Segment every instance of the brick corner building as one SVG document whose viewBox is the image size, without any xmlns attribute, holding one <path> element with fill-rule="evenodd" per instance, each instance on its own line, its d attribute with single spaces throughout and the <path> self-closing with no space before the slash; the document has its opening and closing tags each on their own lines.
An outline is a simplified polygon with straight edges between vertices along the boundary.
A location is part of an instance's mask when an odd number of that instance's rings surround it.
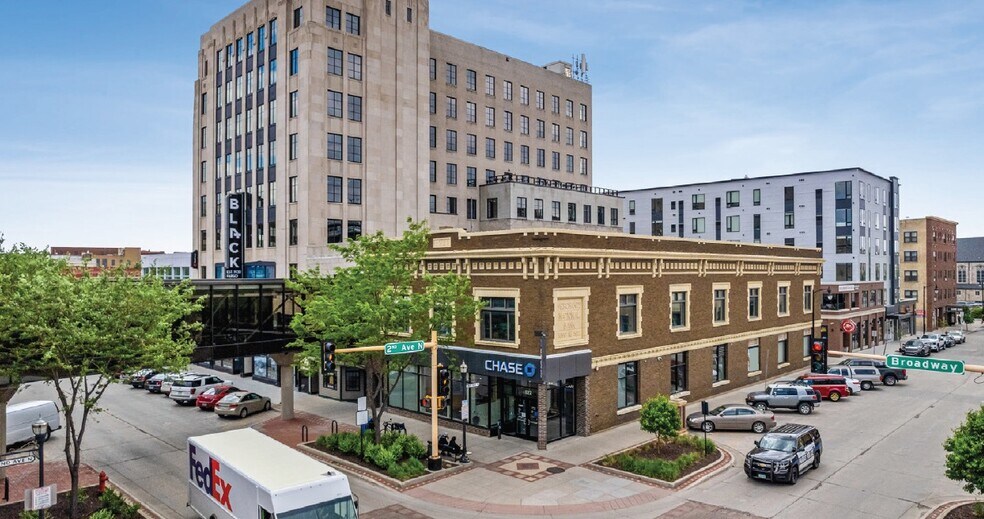
<svg viewBox="0 0 984 519">
<path fill-rule="evenodd" d="M 957 316 L 957 255 L 956 222 L 933 216 L 927 216 L 922 218 L 903 219 L 900 226 L 902 234 L 901 255 L 901 286 L 905 297 L 917 298 L 919 302 L 916 306 L 916 324 L 919 331 L 931 331 L 943 326 L 955 324 Z"/>
</svg>

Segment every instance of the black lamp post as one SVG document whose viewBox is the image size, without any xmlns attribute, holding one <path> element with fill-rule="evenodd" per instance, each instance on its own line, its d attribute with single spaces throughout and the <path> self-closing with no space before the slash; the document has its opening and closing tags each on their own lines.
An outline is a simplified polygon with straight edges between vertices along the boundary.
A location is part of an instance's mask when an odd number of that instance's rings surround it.
<svg viewBox="0 0 984 519">
<path fill-rule="evenodd" d="M 463 411 L 461 417 L 462 421 L 462 452 L 459 461 L 462 463 L 468 463 L 469 461 L 467 454 L 467 426 L 469 419 L 469 415 L 467 417 Z M 467 380 L 468 367 L 465 361 L 463 359 L 459 367 L 460 367 L 462 391 L 463 396 L 462 400 L 467 402 L 469 394 Z M 468 408 L 470 416 L 470 402 Z"/>
<path fill-rule="evenodd" d="M 37 421 L 32 424 L 32 431 L 34 434 L 38 447 L 39 469 L 39 487 L 44 487 L 44 455 L 43 451 L 44 447 L 44 443 L 47 438 L 48 428 L 48 423 L 39 418 Z M 38 512 L 38 519 L 44 519 L 44 509 L 40 509 Z"/>
</svg>

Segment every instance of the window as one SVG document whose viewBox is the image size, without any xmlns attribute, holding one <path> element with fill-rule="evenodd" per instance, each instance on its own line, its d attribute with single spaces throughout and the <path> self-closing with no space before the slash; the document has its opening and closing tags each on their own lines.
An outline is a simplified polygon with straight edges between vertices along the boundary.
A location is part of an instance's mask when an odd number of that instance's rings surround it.
<svg viewBox="0 0 984 519">
<path fill-rule="evenodd" d="M 521 164 L 528 165 L 530 164 L 529 150 L 529 146 L 525 145 L 520 145 L 520 160 Z"/>
<path fill-rule="evenodd" d="M 565 168 L 566 172 L 570 173 L 574 173 L 574 156 L 569 154 L 565 156 Z"/>
<path fill-rule="evenodd" d="M 727 232 L 740 232 L 740 215 L 734 215 L 732 216 L 728 216 L 726 221 L 727 223 Z"/>
<path fill-rule="evenodd" d="M 392 12 L 392 1 L 390 0 L 385 0 L 385 12 L 387 16 L 390 16 Z"/>
<path fill-rule="evenodd" d="M 481 339 L 488 341 L 497 341 L 514 343 L 516 339 L 515 334 L 515 319 L 516 315 L 515 298 L 507 297 L 482 297 L 484 304 L 480 314 L 481 328 Z"/>
<path fill-rule="evenodd" d="M 705 209 L 705 194 L 693 194 L 692 197 L 692 210 L 701 210 Z"/>
<path fill-rule="evenodd" d="M 674 290 L 674 286 L 670 286 L 670 330 L 684 330 L 688 329 L 688 317 L 690 313 L 687 307 L 687 295 L 690 290 L 689 288 Z"/>
<path fill-rule="evenodd" d="M 359 137 L 354 137 L 350 136 L 347 138 L 348 144 L 348 161 L 354 163 L 362 163 L 362 139 Z"/>
<path fill-rule="evenodd" d="M 477 154 L 477 136 L 473 134 L 466 134 L 466 153 L 473 156 Z"/>
<path fill-rule="evenodd" d="M 904 270 L 904 281 L 911 282 L 918 281 L 918 270 Z"/>
<path fill-rule="evenodd" d="M 487 214 L 486 219 L 497 219 L 497 198 L 487 198 Z"/>
<path fill-rule="evenodd" d="M 429 179 L 431 183 L 437 183 L 437 165 L 436 161 L 429 161 Z"/>
<path fill-rule="evenodd" d="M 718 345 L 713 347 L 712 354 L 712 382 L 715 383 L 727 380 L 727 345 Z"/>
<path fill-rule="evenodd" d="M 436 149 L 437 145 L 437 128 L 434 126 L 429 126 L 429 147 L 432 149 Z"/>
<path fill-rule="evenodd" d="M 748 353 L 748 373 L 753 373 L 760 372 L 760 348 L 758 344 L 751 346 L 749 346 L 747 351 Z"/>
<path fill-rule="evenodd" d="M 635 293 L 619 294 L 618 298 L 619 322 L 618 335 L 623 336 L 634 335 L 638 334 L 639 308 L 638 302 L 639 294 Z"/>
<path fill-rule="evenodd" d="M 520 104 L 529 106 L 529 91 L 528 87 L 520 85 Z"/>
<path fill-rule="evenodd" d="M 778 341 L 777 346 L 777 361 L 779 365 L 786 364 L 788 363 L 788 340 L 784 334 Z"/>
<path fill-rule="evenodd" d="M 552 103 L 552 107 L 551 109 L 552 113 L 557 114 L 561 113 L 560 112 L 560 100 L 558 96 L 551 96 Z"/>
<path fill-rule="evenodd" d="M 905 231 L 903 234 L 904 240 L 903 238 L 904 243 L 918 243 L 917 235 L 917 231 Z"/>
<path fill-rule="evenodd" d="M 520 115 L 520 133 L 523 135 L 529 135 L 529 118 L 524 115 Z"/>
<path fill-rule="evenodd" d="M 356 54 L 348 53 L 348 59 L 349 71 L 348 76 L 350 79 L 362 81 L 362 56 Z"/>
<path fill-rule="evenodd" d="M 437 100 L 436 93 L 430 91 L 429 96 L 429 114 L 437 114 Z"/>
<path fill-rule="evenodd" d="M 536 90 L 536 108 L 542 110 L 544 109 L 544 92 L 538 90 L 537 92 Z"/>
<path fill-rule="evenodd" d="M 429 211 L 432 215 L 433 214 L 437 212 L 437 196 L 432 194 L 433 195 L 429 195 Z"/>
<path fill-rule="evenodd" d="M 852 181 L 843 181 L 839 182 L 835 182 L 835 200 L 848 200 L 852 199 Z"/>
<path fill-rule="evenodd" d="M 288 203 L 297 203 L 297 176 L 291 176 L 288 180 Z"/>
<path fill-rule="evenodd" d="M 487 75 L 485 77 L 485 94 L 491 96 L 495 96 L 495 77 Z"/>
<path fill-rule="evenodd" d="M 457 119 L 457 102 L 456 98 L 448 96 L 446 99 L 446 117 L 453 119 Z"/>
<path fill-rule="evenodd" d="M 342 117 L 342 98 L 343 94 L 339 92 L 328 90 L 327 109 L 327 113 L 329 117 Z"/>
<path fill-rule="evenodd" d="M 207 195 L 201 195 L 200 198 L 200 217 L 206 217 L 207 215 Z"/>
<path fill-rule="evenodd" d="M 327 158 L 331 160 L 342 160 L 343 156 L 342 147 L 342 135 L 338 134 L 328 133 L 327 140 Z"/>
<path fill-rule="evenodd" d="M 512 112 L 504 111 L 503 116 L 504 118 L 503 122 L 504 126 L 504 130 L 508 132 L 513 132 L 513 116 Z"/>
<path fill-rule="evenodd" d="M 278 33 L 277 29 L 278 27 L 277 23 L 277 19 L 274 19 L 269 22 L 270 39 L 269 44 L 272 46 L 277 44 L 278 37 Z"/>
<path fill-rule="evenodd" d="M 724 287 L 719 288 L 715 287 L 713 290 L 713 320 L 714 324 L 725 324 L 729 321 L 728 308 L 728 288 Z"/>
<path fill-rule="evenodd" d="M 588 159 L 583 157 L 582 156 L 579 160 L 580 162 L 579 171 L 581 175 L 587 175 L 588 173 Z"/>
<path fill-rule="evenodd" d="M 292 76 L 296 75 L 298 73 L 299 61 L 299 53 L 297 48 L 290 50 L 289 57 L 289 75 Z"/>
<path fill-rule="evenodd" d="M 330 203 L 342 203 L 342 177 L 336 176 L 327 176 L 327 201 Z"/>
<path fill-rule="evenodd" d="M 449 162 L 446 166 L 446 183 L 449 185 L 457 185 L 457 165 Z"/>
<path fill-rule="evenodd" d="M 904 261 L 907 262 L 913 262 L 917 261 L 917 251 L 904 251 Z"/>
<path fill-rule="evenodd" d="M 339 30 L 341 29 L 341 11 L 338 9 L 330 7 L 326 7 L 326 24 L 329 28 Z"/>
<path fill-rule="evenodd" d="M 541 168 L 545 167 L 545 150 L 541 148 L 537 148 L 537 167 Z"/>
<path fill-rule="evenodd" d="M 472 220 L 477 219 L 477 199 L 467 199 L 466 202 L 467 219 Z"/>
<path fill-rule="evenodd" d="M 293 10 L 293 28 L 297 28 L 301 25 L 302 21 L 302 15 L 303 11 L 302 7 L 299 7 Z"/>
<path fill-rule="evenodd" d="M 617 392 L 617 407 L 621 409 L 637 405 L 638 401 L 638 362 L 623 363 L 618 365 Z"/>
<path fill-rule="evenodd" d="M 290 219 L 289 222 L 288 240 L 288 244 L 292 246 L 296 246 L 298 242 L 298 219 Z"/>
<path fill-rule="evenodd" d="M 733 207 L 739 207 L 740 203 L 740 191 L 727 191 L 726 196 L 726 207 L 730 208 Z"/>
<path fill-rule="evenodd" d="M 760 309 L 760 299 L 761 285 L 759 282 L 756 286 L 749 286 L 748 291 L 748 320 L 755 320 L 761 318 Z"/>
<path fill-rule="evenodd" d="M 486 158 L 493 159 L 495 158 L 495 140 L 491 138 L 486 138 Z"/>
<path fill-rule="evenodd" d="M 802 355 L 804 359 L 809 358 L 811 354 L 812 338 L 808 329 L 804 334 L 802 338 Z"/>
<path fill-rule="evenodd" d="M 558 171 L 560 170 L 560 152 L 552 152 L 551 155 L 552 159 L 551 166 L 553 170 Z"/>
<path fill-rule="evenodd" d="M 457 197 L 447 197 L 446 202 L 446 213 L 448 214 L 457 215 Z"/>
<path fill-rule="evenodd" d="M 542 199 L 534 199 L 534 218 L 538 220 L 542 220 L 544 216 L 544 204 Z"/>
<path fill-rule="evenodd" d="M 477 90 L 477 85 L 476 72 L 470 69 L 466 69 L 466 89 L 473 92 Z"/>
<path fill-rule="evenodd" d="M 431 81 L 436 80 L 437 74 L 437 68 L 436 59 L 430 57 L 429 64 L 429 75 Z"/>
<path fill-rule="evenodd" d="M 568 99 L 565 102 L 565 115 L 570 118 L 573 118 L 574 114 L 574 104 L 572 100 Z"/>
<path fill-rule="evenodd" d="M 507 80 L 503 82 L 503 96 L 505 100 L 510 101 L 513 99 L 513 85 L 511 81 Z"/>
<path fill-rule="evenodd" d="M 811 312 L 813 307 L 813 284 L 804 284 L 803 289 L 803 312 Z"/>
<path fill-rule="evenodd" d="M 486 117 L 486 121 L 485 123 L 487 127 L 495 127 L 495 109 L 492 107 L 486 107 L 485 111 Z"/>
<path fill-rule="evenodd" d="M 789 285 L 786 281 L 785 284 L 780 284 L 778 287 L 778 296 L 777 311 L 779 316 L 789 316 L 789 310 L 788 302 L 789 292 Z"/>
<path fill-rule="evenodd" d="M 453 152 L 457 152 L 457 132 L 454 130 L 446 130 L 446 151 Z"/>
<path fill-rule="evenodd" d="M 560 126 L 557 124 L 552 124 L 552 141 L 555 142 L 560 142 Z"/>
<path fill-rule="evenodd" d="M 350 13 L 346 13 L 346 32 L 353 35 L 360 35 L 361 28 L 360 17 L 356 15 Z"/>
<path fill-rule="evenodd" d="M 577 210 L 577 203 L 568 203 L 567 206 L 568 212 L 567 221 L 572 223 L 576 222 Z"/>
<path fill-rule="evenodd" d="M 466 187 L 477 187 L 477 171 L 475 167 L 466 167 Z"/>
<path fill-rule="evenodd" d="M 270 247 L 276 247 L 276 232 L 277 226 L 276 228 L 275 222 L 270 222 L 268 229 L 268 244 L 266 244 Z"/>
<path fill-rule="evenodd" d="M 605 220 L 605 208 L 602 206 L 598 206 L 597 217 L 598 217 L 597 222 L 600 226 L 605 224 L 604 218 Z"/>
<path fill-rule="evenodd" d="M 517 218 L 527 218 L 527 197 L 517 197 L 517 208 L 516 212 Z"/>
<path fill-rule="evenodd" d="M 446 63 L 446 84 L 452 86 L 456 86 L 457 82 L 457 66 L 454 64 Z"/>
<path fill-rule="evenodd" d="M 343 239 L 342 228 L 342 220 L 338 219 L 327 219 L 327 244 L 338 243 L 342 243 Z"/>
<path fill-rule="evenodd" d="M 406 20 L 408 23 L 413 21 L 412 20 L 413 16 L 412 15 L 413 11 L 411 7 L 407 7 L 406 12 Z"/>
<path fill-rule="evenodd" d="M 289 135 L 289 139 L 288 160 L 296 160 L 298 151 L 298 137 L 296 133 Z"/>
<path fill-rule="evenodd" d="M 471 102 L 466 102 L 466 122 L 472 123 L 476 123 L 477 119 L 476 112 L 476 107 L 475 103 Z"/>
<path fill-rule="evenodd" d="M 362 235 L 362 222 L 359 220 L 349 220 L 347 227 L 347 239 L 352 240 L 359 239 Z"/>
<path fill-rule="evenodd" d="M 348 181 L 348 195 L 347 199 L 349 204 L 360 205 L 362 201 L 362 179 L 349 178 Z"/>
<path fill-rule="evenodd" d="M 853 263 L 837 263 L 835 269 L 835 281 L 853 281 Z"/>
<path fill-rule="evenodd" d="M 272 86 L 276 84 L 277 80 L 277 59 L 272 59 L 269 64 L 269 84 Z"/>
<path fill-rule="evenodd" d="M 343 72 L 343 51 L 329 47 L 328 50 L 328 58 L 327 73 L 333 75 L 341 76 Z"/>
<path fill-rule="evenodd" d="M 289 95 L 289 117 L 292 118 L 296 117 L 298 112 L 298 91 L 292 91 Z"/>
<path fill-rule="evenodd" d="M 361 122 L 362 120 L 362 97 L 358 96 L 348 95 L 348 117 L 350 121 Z"/>
<path fill-rule="evenodd" d="M 583 223 L 588 224 L 592 223 L 592 206 L 587 204 L 583 206 Z"/>
<path fill-rule="evenodd" d="M 262 26 L 257 29 L 257 43 L 259 51 L 263 51 L 265 47 L 266 41 L 266 26 Z"/>
<path fill-rule="evenodd" d="M 705 233 L 705 219 L 703 216 L 698 218 L 692 218 L 692 232 L 696 234 Z"/>
<path fill-rule="evenodd" d="M 670 362 L 670 375 L 671 393 L 679 393 L 687 390 L 687 360 L 688 352 L 679 352 L 671 355 Z"/>
</svg>

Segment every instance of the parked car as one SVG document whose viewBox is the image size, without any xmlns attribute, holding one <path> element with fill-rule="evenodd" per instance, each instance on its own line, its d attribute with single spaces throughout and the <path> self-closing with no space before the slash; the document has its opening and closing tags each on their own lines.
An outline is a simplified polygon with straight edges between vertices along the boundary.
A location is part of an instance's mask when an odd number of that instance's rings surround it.
<svg viewBox="0 0 984 519">
<path fill-rule="evenodd" d="M 931 351 L 936 352 L 942 351 L 945 347 L 945 343 L 939 334 L 935 333 L 928 333 L 930 334 L 925 334 L 920 337 L 921 341 L 922 340 L 930 347 Z"/>
<path fill-rule="evenodd" d="M 955 346 L 955 340 L 945 332 L 939 335 L 944 344 L 944 348 L 949 348 Z"/>
<path fill-rule="evenodd" d="M 709 411 L 706 420 L 702 413 L 693 413 L 688 416 L 686 421 L 688 428 L 700 429 L 710 433 L 716 429 L 727 430 L 750 430 L 760 434 L 776 426 L 774 413 L 770 411 L 762 411 L 743 404 L 726 404 Z"/>
<path fill-rule="evenodd" d="M 60 429 L 61 425 L 59 410 L 53 401 L 30 401 L 13 404 L 8 404 L 6 408 L 6 448 L 22 443 L 35 440 L 35 436 L 31 426 L 40 418 L 47 422 L 48 428 L 44 438 L 45 442 L 49 439 L 52 431 Z M 7 452 L 5 447 L 2 452 Z"/>
<path fill-rule="evenodd" d="M 865 390 L 872 390 L 874 383 L 881 383 L 881 375 L 877 368 L 872 366 L 842 366 L 839 365 L 828 368 L 828 374 L 840 375 L 846 378 L 859 381 L 860 389 Z"/>
<path fill-rule="evenodd" d="M 810 414 L 820 403 L 820 396 L 816 391 L 808 387 L 792 384 L 772 386 L 767 392 L 751 392 L 746 397 L 746 404 L 762 411 L 781 408 L 797 410 L 801 414 Z"/>
<path fill-rule="evenodd" d="M 152 393 L 161 393 L 163 384 L 167 380 L 176 375 L 171 373 L 157 373 L 145 382 L 145 389 Z"/>
<path fill-rule="evenodd" d="M 829 375 L 814 373 L 810 373 L 798 377 L 797 380 L 801 381 L 816 391 L 822 398 L 826 398 L 834 402 L 840 401 L 842 398 L 851 394 L 850 390 L 844 377 L 837 375 Z"/>
<path fill-rule="evenodd" d="M 196 373 L 182 372 L 184 373 L 174 373 L 170 374 L 165 378 L 161 384 L 161 393 L 166 396 L 170 396 L 170 393 L 173 386 L 174 381 L 180 378 L 191 376 L 196 376 L 203 377 L 207 375 Z"/>
<path fill-rule="evenodd" d="M 954 340 L 956 344 L 962 344 L 966 342 L 966 336 L 963 331 L 957 330 L 953 330 L 948 332 L 948 333 Z"/>
<path fill-rule="evenodd" d="M 927 343 L 919 339 L 909 339 L 904 343 L 900 349 L 900 352 L 905 355 L 922 356 L 930 356 L 930 348 Z"/>
<path fill-rule="evenodd" d="M 839 363 L 838 365 L 857 366 L 867 366 L 877 368 L 881 376 L 882 383 L 888 386 L 894 386 L 899 380 L 907 380 L 907 372 L 905 369 L 893 368 L 888 367 L 884 361 L 880 361 L 868 359 L 850 358 Z"/>
<path fill-rule="evenodd" d="M 141 369 L 133 374 L 130 378 L 130 383 L 132 387 L 137 389 L 144 388 L 146 381 L 153 377 L 157 373 L 151 369 Z"/>
<path fill-rule="evenodd" d="M 187 375 L 173 381 L 169 397 L 179 404 L 189 404 L 194 403 L 198 396 L 207 390 L 224 383 L 219 377 L 202 375 Z"/>
<path fill-rule="evenodd" d="M 221 417 L 232 416 L 238 416 L 243 419 L 250 414 L 257 412 L 270 410 L 272 406 L 269 398 L 258 394 L 244 391 L 236 391 L 228 394 L 215 404 L 215 413 Z"/>
<path fill-rule="evenodd" d="M 744 470 L 748 478 L 786 482 L 794 485 L 799 477 L 808 470 L 819 467 L 823 448 L 821 436 L 817 428 L 809 425 L 785 424 L 766 434 L 755 442 L 756 447 L 745 456 Z"/>
<path fill-rule="evenodd" d="M 231 392 L 241 391 L 240 389 L 234 386 L 226 384 L 222 384 L 209 389 L 201 393 L 196 400 L 196 404 L 199 409 L 210 411 L 214 409 L 216 403 Z"/>
</svg>

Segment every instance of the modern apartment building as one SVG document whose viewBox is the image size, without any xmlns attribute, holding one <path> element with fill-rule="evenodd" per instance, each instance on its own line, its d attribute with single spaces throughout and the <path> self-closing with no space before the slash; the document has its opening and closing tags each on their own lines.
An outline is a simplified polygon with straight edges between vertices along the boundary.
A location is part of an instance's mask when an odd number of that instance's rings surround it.
<svg viewBox="0 0 984 519">
<path fill-rule="evenodd" d="M 191 268 L 192 258 L 192 254 L 188 252 L 178 252 L 168 253 L 157 251 L 143 251 L 141 254 L 141 271 L 143 276 L 154 275 L 160 277 L 166 281 L 177 281 L 197 277 L 197 273 Z"/>
<path fill-rule="evenodd" d="M 857 329 L 873 330 L 876 342 L 895 335 L 893 320 L 898 318 L 895 306 L 900 298 L 898 283 L 898 233 L 899 183 L 896 177 L 884 178 L 860 168 L 841 169 L 728 180 L 625 191 L 621 192 L 627 202 L 624 229 L 627 233 L 819 248 L 823 253 L 822 292 L 840 293 L 839 285 L 845 285 L 843 292 L 861 292 L 857 284 L 878 283 L 876 299 L 890 311 L 849 307 L 840 310 L 851 310 L 843 319 L 857 319 Z M 861 302 L 861 295 L 845 300 Z M 837 315 L 824 316 L 834 321 Z"/>
<path fill-rule="evenodd" d="M 285 277 L 289 268 L 333 267 L 339 261 L 328 245 L 378 231 L 394 236 L 406 228 L 407 219 L 428 220 L 433 227 L 454 226 L 473 230 L 539 226 L 621 229 L 621 200 L 615 192 L 591 187 L 591 87 L 571 73 L 571 65 L 558 61 L 542 68 L 430 30 L 428 1 L 304 0 L 252 0 L 211 27 L 201 38 L 195 92 L 193 230 L 203 278 L 220 278 L 232 273 L 255 278 Z M 242 264 L 227 273 L 226 263 L 239 260 Z"/>
<path fill-rule="evenodd" d="M 956 228 L 958 223 L 933 216 L 929 216 L 922 218 L 901 220 L 902 243 L 901 248 L 901 288 L 905 298 L 917 298 L 920 302 L 916 310 L 916 324 L 919 330 L 933 330 L 940 326 L 955 323 L 958 274 Z"/>
</svg>

